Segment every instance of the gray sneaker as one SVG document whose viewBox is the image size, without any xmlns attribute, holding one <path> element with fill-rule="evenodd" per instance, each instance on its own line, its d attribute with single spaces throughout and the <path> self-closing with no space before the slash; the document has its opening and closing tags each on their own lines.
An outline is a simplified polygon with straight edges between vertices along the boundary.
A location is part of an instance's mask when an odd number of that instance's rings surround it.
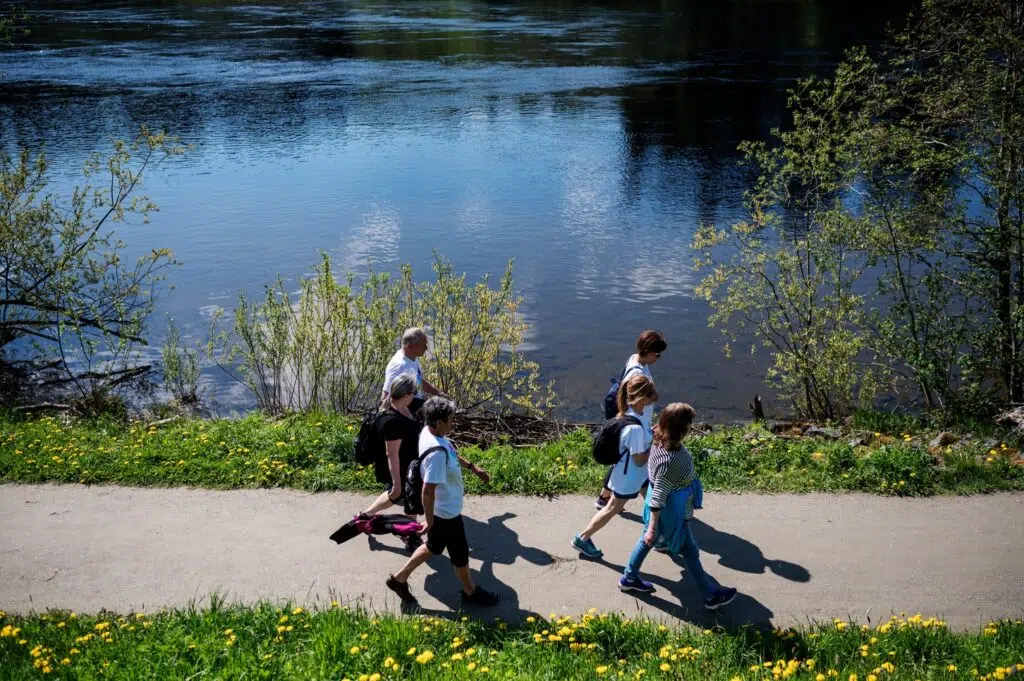
<svg viewBox="0 0 1024 681">
<path fill-rule="evenodd" d="M 571 543 L 573 547 L 587 558 L 596 559 L 603 557 L 603 552 L 595 546 L 591 539 L 583 539 L 580 535 L 576 535 Z"/>
</svg>

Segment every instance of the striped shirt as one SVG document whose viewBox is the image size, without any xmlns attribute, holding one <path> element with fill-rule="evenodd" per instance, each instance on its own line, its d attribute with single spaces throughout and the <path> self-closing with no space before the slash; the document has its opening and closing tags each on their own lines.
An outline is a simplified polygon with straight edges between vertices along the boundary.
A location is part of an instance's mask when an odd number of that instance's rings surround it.
<svg viewBox="0 0 1024 681">
<path fill-rule="evenodd" d="M 648 464 L 648 472 L 652 489 L 650 506 L 651 510 L 660 510 L 666 506 L 669 495 L 678 490 L 684 489 L 693 483 L 695 474 L 693 458 L 691 454 L 685 447 L 670 451 L 656 444 L 651 449 Z M 689 520 L 693 518 L 693 494 L 687 500 L 684 519 Z"/>
</svg>

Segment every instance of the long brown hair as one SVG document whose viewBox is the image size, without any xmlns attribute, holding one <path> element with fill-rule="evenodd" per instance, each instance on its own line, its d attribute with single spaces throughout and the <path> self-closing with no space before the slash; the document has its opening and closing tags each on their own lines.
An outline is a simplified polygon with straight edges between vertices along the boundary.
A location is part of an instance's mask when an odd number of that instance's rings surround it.
<svg viewBox="0 0 1024 681">
<path fill-rule="evenodd" d="M 654 430 L 654 442 L 663 448 L 670 451 L 679 449 L 695 418 L 695 411 L 690 404 L 677 402 L 667 405 L 658 415 L 657 424 Z"/>
<path fill-rule="evenodd" d="M 658 394 L 653 381 L 645 375 L 641 374 L 635 374 L 620 385 L 617 395 L 618 415 L 620 417 L 624 416 L 630 404 L 634 403 L 640 399 L 647 398 L 654 400 L 658 400 Z"/>
</svg>

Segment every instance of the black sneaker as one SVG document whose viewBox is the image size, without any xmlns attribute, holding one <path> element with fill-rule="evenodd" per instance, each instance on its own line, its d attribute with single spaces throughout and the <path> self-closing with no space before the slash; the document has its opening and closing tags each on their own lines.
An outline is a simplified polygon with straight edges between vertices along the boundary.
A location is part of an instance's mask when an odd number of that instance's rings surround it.
<svg viewBox="0 0 1024 681">
<path fill-rule="evenodd" d="M 715 610 L 730 603 L 737 596 L 737 589 L 733 588 L 720 588 L 716 593 L 704 600 L 704 607 L 709 610 Z"/>
<path fill-rule="evenodd" d="M 608 503 L 609 499 L 599 495 L 595 501 L 594 505 L 597 510 L 602 510 Z"/>
<path fill-rule="evenodd" d="M 412 595 L 407 583 L 399 582 L 393 575 L 389 575 L 386 581 L 386 586 L 391 590 L 398 595 L 403 605 L 418 605 L 417 599 Z"/>
<path fill-rule="evenodd" d="M 462 593 L 462 602 L 466 604 L 485 606 L 495 606 L 500 600 L 498 595 L 487 591 L 481 587 L 477 586 L 472 594 L 467 594 L 464 590 Z"/>
</svg>

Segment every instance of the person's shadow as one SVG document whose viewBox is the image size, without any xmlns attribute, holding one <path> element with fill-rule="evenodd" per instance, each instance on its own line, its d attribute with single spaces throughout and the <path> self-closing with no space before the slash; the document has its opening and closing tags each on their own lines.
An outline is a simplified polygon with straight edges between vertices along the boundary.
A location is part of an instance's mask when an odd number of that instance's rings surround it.
<svg viewBox="0 0 1024 681">
<path fill-rule="evenodd" d="M 763 574 L 767 570 L 787 580 L 804 583 L 810 581 L 811 576 L 808 570 L 802 566 L 785 560 L 766 558 L 758 546 L 746 539 L 717 529 L 698 519 L 697 511 L 694 515 L 691 527 L 702 552 L 719 555 L 718 564 L 731 569 L 752 574 Z M 623 512 L 622 517 L 642 524 L 643 520 L 640 515 L 630 512 Z M 682 559 L 677 557 L 677 562 L 682 566 Z"/>
<path fill-rule="evenodd" d="M 730 533 L 718 530 L 695 517 L 692 521 L 691 527 L 702 552 L 719 555 L 718 564 L 734 570 L 755 574 L 763 574 L 767 569 L 778 576 L 791 581 L 805 583 L 810 581 L 811 575 L 807 569 L 800 565 L 784 560 L 766 558 L 760 548 L 748 540 Z"/>
<path fill-rule="evenodd" d="M 424 590 L 447 607 L 447 612 L 417 608 L 413 612 L 448 618 L 463 614 L 497 617 L 506 622 L 519 623 L 529 616 L 539 616 L 536 612 L 524 610 L 520 606 L 518 593 L 509 585 L 499 580 L 494 573 L 494 564 L 512 565 L 521 559 L 538 566 L 552 565 L 555 561 L 551 555 L 537 548 L 522 545 L 517 534 L 505 524 L 516 515 L 508 512 L 482 522 L 463 515 L 471 558 L 481 561 L 479 569 L 471 568 L 474 582 L 487 590 L 498 594 L 500 601 L 497 606 L 487 608 L 462 604 L 462 586 L 455 574 L 447 555 L 431 556 L 427 562 L 433 570 L 425 579 Z M 370 550 L 384 550 L 402 555 L 409 555 L 402 549 L 384 544 L 370 536 Z"/>
</svg>

